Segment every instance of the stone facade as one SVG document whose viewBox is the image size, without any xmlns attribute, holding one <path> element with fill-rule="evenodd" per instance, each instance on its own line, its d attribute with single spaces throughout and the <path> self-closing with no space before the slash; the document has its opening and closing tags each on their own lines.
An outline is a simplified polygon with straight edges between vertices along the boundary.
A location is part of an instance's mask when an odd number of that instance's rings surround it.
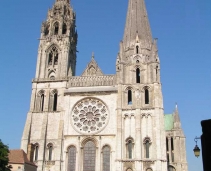
<svg viewBox="0 0 211 171">
<path fill-rule="evenodd" d="M 160 78 L 160 64 L 156 42 L 152 38 L 144 0 L 129 0 L 129 4 L 124 36 L 123 40 L 120 44 L 120 50 L 117 56 L 116 65 L 116 74 L 112 75 L 104 75 L 94 58 L 94 55 L 81 76 L 75 76 L 77 44 L 77 33 L 75 29 L 75 21 L 76 15 L 71 6 L 69 0 L 56 0 L 52 9 L 48 11 L 47 21 L 42 24 L 40 44 L 38 51 L 38 56 L 36 74 L 32 84 L 32 91 L 30 111 L 28 113 L 21 143 L 21 148 L 27 152 L 27 147 L 29 143 L 35 144 L 34 161 L 38 166 L 38 171 L 48 170 L 53 171 L 126 171 L 188 171 L 186 158 L 185 139 L 180 123 L 178 111 L 171 115 L 165 116 L 163 109 L 163 101 Z"/>
</svg>

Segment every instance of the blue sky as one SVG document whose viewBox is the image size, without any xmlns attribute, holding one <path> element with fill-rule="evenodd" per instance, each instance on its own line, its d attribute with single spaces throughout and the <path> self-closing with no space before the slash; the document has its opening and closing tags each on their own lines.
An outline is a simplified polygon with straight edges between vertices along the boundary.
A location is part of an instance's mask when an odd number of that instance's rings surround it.
<svg viewBox="0 0 211 171">
<path fill-rule="evenodd" d="M 172 113 L 177 101 L 179 109 L 182 124 L 187 140 L 187 156 L 189 164 L 189 171 L 202 171 L 202 165 L 201 158 L 195 158 L 193 154 L 193 149 L 195 145 L 194 136 L 201 136 L 201 130 L 200 121 L 211 118 L 211 22 L 211 0 L 206 0 L 146 0 L 147 9 L 153 36 L 154 38 L 158 38 L 159 55 L 161 63 L 161 77 L 164 100 L 165 113 Z M 19 148 L 27 112 L 28 112 L 31 92 L 31 81 L 35 74 L 36 59 L 41 27 L 41 22 L 46 19 L 47 9 L 52 7 L 54 0 L 22 0 L 18 1 L 10 0 L 1 2 L 0 10 L 1 12 L 0 19 L 1 23 L 0 30 L 0 55 L 1 60 L 0 75 L 1 81 L 0 86 L 1 90 L 0 107 L 1 122 L 0 127 L 0 137 L 4 143 L 8 144 L 11 149 Z M 95 58 L 104 73 L 109 74 L 114 74 L 116 57 L 119 49 L 119 43 L 123 36 L 127 7 L 127 0 L 72 0 L 72 4 L 77 14 L 77 28 L 79 36 L 77 66 L 77 75 L 81 74 L 90 60 L 92 52 L 95 52 Z"/>
</svg>

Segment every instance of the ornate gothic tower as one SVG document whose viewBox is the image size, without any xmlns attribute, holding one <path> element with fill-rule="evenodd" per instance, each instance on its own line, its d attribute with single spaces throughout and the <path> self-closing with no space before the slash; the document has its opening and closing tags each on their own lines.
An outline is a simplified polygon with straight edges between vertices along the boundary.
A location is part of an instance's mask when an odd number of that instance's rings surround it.
<svg viewBox="0 0 211 171">
<path fill-rule="evenodd" d="M 38 57 L 36 75 L 37 80 L 47 79 L 49 78 L 50 80 L 65 79 L 69 76 L 75 75 L 76 59 L 77 32 L 75 30 L 76 25 L 75 24 L 76 15 L 73 10 L 70 6 L 69 0 L 56 0 L 56 1 L 52 9 L 48 11 L 47 19 L 42 25 L 41 33 L 40 44 L 38 52 Z"/>
</svg>

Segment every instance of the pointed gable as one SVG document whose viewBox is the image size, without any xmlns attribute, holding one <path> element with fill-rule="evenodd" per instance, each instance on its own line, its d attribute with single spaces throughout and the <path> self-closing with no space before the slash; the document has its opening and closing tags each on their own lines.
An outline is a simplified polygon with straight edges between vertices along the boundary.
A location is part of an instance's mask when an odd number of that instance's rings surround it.
<svg viewBox="0 0 211 171">
<path fill-rule="evenodd" d="M 90 62 L 87 66 L 85 70 L 84 71 L 81 76 L 100 76 L 104 75 L 98 65 L 94 58 L 94 56 L 92 56 L 92 58 Z"/>
</svg>

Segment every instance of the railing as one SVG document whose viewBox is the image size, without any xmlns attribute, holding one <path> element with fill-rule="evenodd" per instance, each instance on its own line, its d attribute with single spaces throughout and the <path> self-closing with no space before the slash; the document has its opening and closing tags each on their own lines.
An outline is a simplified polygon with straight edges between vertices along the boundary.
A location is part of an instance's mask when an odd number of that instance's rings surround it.
<svg viewBox="0 0 211 171">
<path fill-rule="evenodd" d="M 116 76 L 114 75 L 107 75 L 103 76 L 88 76 L 74 77 L 70 77 L 69 82 L 69 87 L 82 87 L 99 86 L 112 86 L 116 84 Z"/>
<path fill-rule="evenodd" d="M 68 78 L 67 78 L 63 77 L 65 78 L 52 78 L 54 79 L 50 78 L 36 78 L 31 81 L 33 82 L 55 82 L 64 81 L 68 81 Z"/>
</svg>

